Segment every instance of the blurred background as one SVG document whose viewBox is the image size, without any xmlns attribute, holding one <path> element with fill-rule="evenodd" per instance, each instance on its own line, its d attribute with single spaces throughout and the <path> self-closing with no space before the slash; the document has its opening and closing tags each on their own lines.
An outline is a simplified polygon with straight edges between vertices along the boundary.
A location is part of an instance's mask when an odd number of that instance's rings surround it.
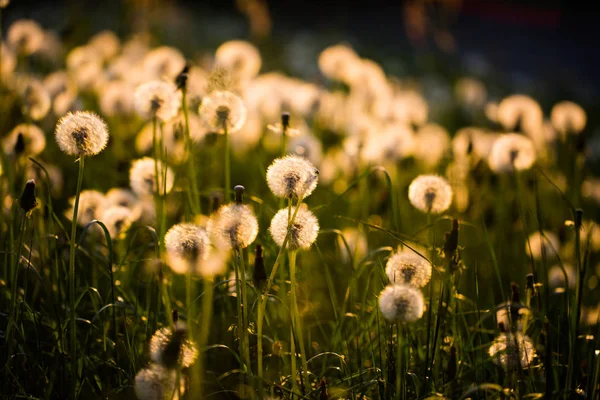
<svg viewBox="0 0 600 400">
<path fill-rule="evenodd" d="M 441 106 L 451 100 L 452 80 L 467 75 L 479 77 L 489 85 L 490 100 L 500 99 L 508 93 L 527 93 L 537 99 L 546 110 L 559 100 L 569 99 L 580 102 L 592 117 L 597 108 L 600 90 L 600 56 L 596 50 L 598 13 L 585 1 L 554 0 L 542 2 L 530 0 L 506 0 L 486 1 L 466 0 L 358 1 L 220 0 L 47 0 L 13 0 L 3 13 L 3 30 L 19 17 L 36 19 L 47 29 L 54 29 L 68 46 L 83 44 L 93 33 L 110 28 L 124 38 L 135 32 L 149 31 L 156 42 L 176 46 L 190 58 L 212 52 L 221 42 L 236 38 L 251 39 L 264 55 L 263 71 L 278 70 L 318 82 L 317 54 L 328 45 L 343 42 L 350 44 L 360 55 L 380 62 L 387 74 L 401 77 L 414 76 L 421 81 L 424 94 L 430 102 Z"/>
</svg>

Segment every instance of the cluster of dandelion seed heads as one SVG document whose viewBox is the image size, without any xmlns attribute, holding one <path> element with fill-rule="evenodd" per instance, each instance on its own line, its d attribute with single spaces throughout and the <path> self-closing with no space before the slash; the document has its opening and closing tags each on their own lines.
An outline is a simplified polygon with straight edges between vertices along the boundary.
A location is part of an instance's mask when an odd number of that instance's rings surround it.
<svg viewBox="0 0 600 400">
<path fill-rule="evenodd" d="M 239 96 L 229 91 L 213 91 L 203 98 L 199 110 L 199 114 L 204 124 L 213 132 L 224 134 L 226 130 L 228 134 L 234 133 L 240 130 L 246 122 L 247 116 L 247 111 L 243 101 Z"/>
<path fill-rule="evenodd" d="M 498 336 L 490 347 L 488 353 L 496 364 L 508 370 L 516 370 L 520 368 L 527 368 L 532 365 L 535 355 L 535 348 L 530 338 L 518 332 L 516 334 L 510 333 L 503 333 Z"/>
<path fill-rule="evenodd" d="M 182 274 L 188 272 L 195 264 L 207 259 L 210 252 L 210 244 L 208 235 L 205 229 L 197 225 L 190 223 L 181 223 L 175 225 L 168 230 L 164 239 L 167 257 L 170 265 L 174 272 Z"/>
<path fill-rule="evenodd" d="M 388 260 L 386 267 L 386 273 L 391 283 L 398 283 L 407 284 L 419 288 L 423 287 L 430 281 L 432 273 L 432 268 L 430 263 L 418 254 L 408 250 L 404 250 L 393 254 Z"/>
<path fill-rule="evenodd" d="M 152 361 L 168 369 L 186 368 L 192 365 L 195 361 L 198 355 L 195 343 L 187 338 L 187 327 L 183 322 L 179 321 L 175 325 L 174 329 L 168 328 L 162 328 L 156 331 L 150 341 L 149 348 Z"/>
<path fill-rule="evenodd" d="M 451 187 L 447 180 L 439 176 L 433 175 L 420 175 L 411 182 L 408 195 L 409 200 L 414 207 L 423 212 L 435 214 L 439 214 L 447 210 L 450 206 L 452 202 L 453 192 Z"/>
<path fill-rule="evenodd" d="M 167 121 L 176 116 L 181 105 L 181 94 L 173 83 L 159 80 L 149 81 L 138 86 L 135 92 L 134 99 L 135 108 L 140 115 L 145 118 L 153 118 L 154 116 L 163 122 Z"/>
<path fill-rule="evenodd" d="M 413 322 L 422 317 L 425 305 L 423 296 L 420 290 L 412 286 L 403 284 L 392 284 L 383 289 L 379 296 L 379 306 L 381 313 L 386 320 L 393 323 L 402 322 Z"/>
<path fill-rule="evenodd" d="M 269 230 L 276 244 L 281 247 L 285 239 L 289 228 L 289 235 L 287 244 L 287 248 L 292 250 L 307 249 L 316 241 L 319 231 L 319 225 L 318 220 L 314 214 L 306 208 L 301 206 L 291 225 L 288 228 L 288 218 L 293 215 L 294 210 L 290 215 L 289 209 L 285 208 L 278 211 L 272 219 Z"/>
<path fill-rule="evenodd" d="M 513 172 L 515 170 L 526 170 L 530 168 L 536 160 L 536 152 L 532 141 L 528 137 L 514 133 L 510 133 L 501 136 L 495 141 L 491 149 L 488 159 L 488 163 L 492 171 L 499 173 Z"/>
<path fill-rule="evenodd" d="M 267 183 L 272 192 L 278 197 L 283 198 L 300 198 L 304 199 L 310 195 L 316 187 L 318 182 L 318 171 L 310 161 L 303 157 L 293 155 L 289 155 L 285 157 L 276 159 L 268 168 L 266 175 Z"/>
<path fill-rule="evenodd" d="M 92 112 L 84 111 L 78 111 L 74 113 L 69 113 L 58 121 L 55 132 L 57 142 L 61 150 L 67 154 L 77 156 L 90 156 L 95 155 L 102 151 L 106 146 L 109 136 L 107 125 L 101 118 Z"/>
<path fill-rule="evenodd" d="M 179 400 L 178 389 L 181 394 L 185 394 L 186 385 L 184 377 L 180 377 L 179 388 L 176 387 L 177 375 L 177 371 L 169 370 L 157 364 L 151 364 L 150 366 L 139 371 L 135 378 L 134 388 L 138 400 L 163 400 L 168 399 Z"/>
<path fill-rule="evenodd" d="M 220 207 L 211 217 L 208 224 L 209 235 L 217 246 L 223 246 L 227 248 L 239 249 L 248 247 L 256 238 L 258 234 L 258 221 L 253 211 L 248 205 L 238 204 L 229 204 Z"/>
<path fill-rule="evenodd" d="M 130 186 L 134 193 L 141 197 L 153 195 L 157 193 L 157 185 L 155 171 L 155 160 L 149 157 L 146 157 L 133 161 L 130 171 Z M 164 192 L 169 193 L 172 189 L 174 181 L 173 173 L 170 167 L 167 167 L 166 172 L 166 180 L 164 179 L 163 170 L 163 164 L 158 160 L 156 163 L 159 171 L 158 184 L 158 193 L 162 194 Z"/>
</svg>

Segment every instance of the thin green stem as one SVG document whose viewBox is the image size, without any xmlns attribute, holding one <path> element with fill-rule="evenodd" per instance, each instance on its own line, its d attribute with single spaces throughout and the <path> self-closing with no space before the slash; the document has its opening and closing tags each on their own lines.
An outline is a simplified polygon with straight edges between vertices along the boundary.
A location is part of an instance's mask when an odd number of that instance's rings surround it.
<svg viewBox="0 0 600 400">
<path fill-rule="evenodd" d="M 257 333 L 258 339 L 257 343 L 258 361 L 257 374 L 262 385 L 263 371 L 263 345 L 262 341 L 263 335 L 263 325 L 268 294 L 275 277 L 280 264 L 289 239 L 290 232 L 288 231 L 280 248 L 266 285 L 265 293 L 262 293 L 257 314 Z M 288 225 L 292 223 L 295 219 L 302 203 L 302 197 L 298 201 L 291 219 Z"/>
<path fill-rule="evenodd" d="M 223 123 L 224 139 L 224 157 L 225 181 L 224 194 L 225 198 L 224 199 L 224 203 L 228 203 L 231 199 L 231 170 L 230 172 L 231 167 L 230 162 L 230 150 L 229 135 L 227 125 Z"/>
<path fill-rule="evenodd" d="M 241 304 L 243 325 L 242 326 L 242 336 L 244 347 L 243 346 L 245 362 L 247 364 L 248 372 L 251 376 L 252 372 L 250 354 L 250 349 L 248 333 L 248 312 L 247 285 L 246 280 L 247 274 L 245 264 L 244 254 L 242 249 L 237 249 L 238 259 L 240 267 L 241 284 L 240 293 L 241 291 L 242 300 Z"/>
<path fill-rule="evenodd" d="M 202 313 L 200 329 L 198 340 L 198 346 L 200 353 L 197 365 L 197 372 L 196 376 L 198 381 L 198 385 L 197 398 L 203 398 L 203 385 L 202 385 L 205 372 L 205 359 L 204 350 L 208 343 L 212 314 L 212 306 L 214 291 L 214 283 L 212 278 L 206 278 L 204 284 L 204 292 L 202 298 L 202 302 L 201 309 Z"/>
<path fill-rule="evenodd" d="M 244 324 L 242 306 L 243 308 L 242 301 L 241 287 L 240 276 L 240 264 L 237 259 L 234 263 L 235 278 L 236 284 L 236 292 L 237 314 L 237 326 L 240 364 L 241 369 L 245 371 L 248 366 L 248 361 L 245 356 L 246 352 L 245 351 L 244 329 Z M 241 374 L 239 379 L 243 380 L 243 376 Z"/>
<path fill-rule="evenodd" d="M 296 352 L 295 339 L 293 325 L 290 328 L 290 344 L 291 366 L 291 370 L 292 392 L 292 399 L 294 394 L 298 394 L 299 393 L 297 381 L 297 367 Z"/>
<path fill-rule="evenodd" d="M 77 185 L 72 220 L 70 242 L 69 275 L 69 294 L 70 316 L 70 342 L 71 364 L 72 382 L 71 391 L 72 399 L 76 399 L 77 395 L 77 359 L 76 351 L 77 347 L 76 336 L 76 321 L 75 298 L 75 258 L 76 236 L 76 232 L 78 217 L 78 212 L 80 195 L 82 184 L 85 158 L 82 154 L 79 159 L 79 165 Z"/>
<path fill-rule="evenodd" d="M 183 89 L 182 92 L 182 107 L 184 116 L 185 126 L 186 147 L 188 154 L 188 170 L 190 175 L 189 178 L 191 186 L 191 190 L 187 193 L 191 191 L 190 200 L 190 209 L 194 215 L 201 212 L 201 204 L 199 199 L 199 195 L 197 183 L 197 178 L 193 147 L 193 143 L 191 139 L 188 115 L 187 102 L 187 90 Z"/>
<path fill-rule="evenodd" d="M 289 250 L 288 254 L 290 269 L 291 288 L 292 312 L 292 325 L 295 332 L 295 336 L 299 341 L 301 361 L 302 363 L 303 385 L 302 389 L 304 394 L 306 388 L 310 389 L 310 385 L 308 383 L 308 375 L 305 346 L 303 337 L 302 324 L 298 308 L 296 277 L 296 268 L 297 250 Z"/>
</svg>

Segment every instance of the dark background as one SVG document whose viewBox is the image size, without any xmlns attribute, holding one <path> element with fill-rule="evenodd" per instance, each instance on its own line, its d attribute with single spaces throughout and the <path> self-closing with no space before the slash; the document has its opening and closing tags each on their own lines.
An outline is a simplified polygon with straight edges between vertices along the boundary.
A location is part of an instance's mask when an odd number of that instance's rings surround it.
<svg viewBox="0 0 600 400">
<path fill-rule="evenodd" d="M 3 30 L 15 19 L 25 17 L 36 19 L 45 27 L 58 30 L 68 44 L 81 44 L 95 31 L 110 28 L 124 36 L 131 32 L 131 21 L 151 17 L 155 30 L 163 34 L 161 42 L 175 45 L 187 53 L 214 49 L 221 41 L 233 38 L 251 38 L 265 52 L 271 52 L 264 67 L 281 69 L 280 61 L 290 40 L 307 43 L 317 51 L 329 45 L 343 41 L 350 42 L 360 55 L 381 62 L 387 72 L 399 75 L 438 75 L 454 77 L 469 74 L 482 77 L 487 82 L 498 82 L 505 92 L 520 92 L 536 94 L 549 103 L 567 98 L 579 101 L 585 105 L 596 105 L 600 96 L 600 57 L 598 49 L 598 24 L 600 17 L 593 4 L 582 1 L 483 1 L 465 0 L 411 1 L 373 0 L 365 1 L 215 0 L 127 1 L 105 0 L 51 1 L 13 0 L 3 15 Z M 259 37 L 252 35 L 247 16 L 242 10 L 248 1 L 264 5 L 271 24 L 270 34 Z M 410 28 L 425 20 L 425 27 L 421 35 L 410 35 Z M 306 64 L 306 74 L 310 79 L 316 68 L 316 60 Z M 451 38 L 449 48 L 439 44 L 439 33 Z"/>
</svg>

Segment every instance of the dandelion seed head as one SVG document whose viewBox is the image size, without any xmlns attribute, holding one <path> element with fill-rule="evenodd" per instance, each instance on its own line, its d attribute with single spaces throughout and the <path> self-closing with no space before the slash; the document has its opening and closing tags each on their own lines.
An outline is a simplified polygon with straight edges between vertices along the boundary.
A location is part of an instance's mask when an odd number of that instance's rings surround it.
<svg viewBox="0 0 600 400">
<path fill-rule="evenodd" d="M 577 282 L 577 274 L 575 269 L 572 265 L 568 264 L 563 264 L 564 272 L 560 265 L 555 265 L 549 269 L 548 274 L 548 281 L 550 288 L 555 289 L 553 290 L 562 289 L 563 290 L 567 288 L 574 290 Z"/>
<path fill-rule="evenodd" d="M 303 157 L 292 155 L 277 159 L 268 167 L 266 175 L 267 184 L 275 196 L 282 198 L 300 198 L 304 199 L 310 195 L 316 187 L 318 182 L 318 171 L 310 161 Z"/>
<path fill-rule="evenodd" d="M 121 188 L 111 188 L 105 195 L 106 201 L 109 206 L 116 206 L 125 207 L 130 209 L 134 207 L 138 200 L 136 196 L 129 189 Z"/>
<path fill-rule="evenodd" d="M 290 232 L 287 244 L 287 248 L 291 250 L 308 249 L 316 241 L 319 231 L 319 225 L 317 217 L 302 204 L 291 227 L 289 227 Z M 285 208 L 278 211 L 272 219 L 269 230 L 276 244 L 280 247 L 282 246 L 288 231 L 288 222 L 289 210 Z"/>
<path fill-rule="evenodd" d="M 203 122 L 211 131 L 223 134 L 226 129 L 228 133 L 234 133 L 240 130 L 246 121 L 247 115 L 247 110 L 241 98 L 232 92 L 228 91 L 214 91 L 204 97 L 199 108 L 199 114 Z"/>
<path fill-rule="evenodd" d="M 126 83 L 121 81 L 109 81 L 101 87 L 99 97 L 99 106 L 102 114 L 109 117 L 120 116 L 128 116 L 133 114 L 135 110 L 135 100 L 132 87 Z"/>
<path fill-rule="evenodd" d="M 391 283 L 397 283 L 410 285 L 419 288 L 423 287 L 430 281 L 432 273 L 432 268 L 429 262 L 419 255 L 409 250 L 403 250 L 392 255 L 388 260 L 386 266 L 386 273 Z"/>
<path fill-rule="evenodd" d="M 150 366 L 139 371 L 135 378 L 134 388 L 138 400 L 164 400 L 168 398 L 174 400 L 179 400 L 179 395 L 176 385 L 177 375 L 177 371 L 168 370 L 157 364 L 151 364 Z M 180 377 L 179 388 L 179 392 L 184 395 L 186 388 L 186 382 L 184 377 Z"/>
<path fill-rule="evenodd" d="M 88 42 L 88 46 L 96 50 L 100 55 L 103 60 L 108 60 L 114 58 L 119 52 L 121 44 L 119 39 L 115 33 L 109 30 L 104 30 L 93 35 Z"/>
<path fill-rule="evenodd" d="M 17 152 L 29 156 L 35 156 L 41 153 L 45 149 L 46 143 L 45 136 L 42 130 L 38 126 L 31 124 L 18 124 L 3 140 L 4 153 L 9 154 L 16 154 Z M 23 149 L 18 149 L 16 148 L 22 145 Z M 22 142 L 18 145 L 16 142 Z"/>
<path fill-rule="evenodd" d="M 360 59 L 358 55 L 348 46 L 344 44 L 339 44 L 328 47 L 321 52 L 318 58 L 318 66 L 322 73 L 328 78 L 345 82 L 350 80 L 352 76 L 352 68 Z"/>
<path fill-rule="evenodd" d="M 93 220 L 100 220 L 106 208 L 107 203 L 104 194 L 95 190 L 84 190 L 80 192 L 79 206 L 78 208 L 77 223 L 81 226 L 85 226 Z M 70 198 L 71 209 L 65 213 L 67 218 L 71 219 L 73 215 L 73 208 L 75 197 Z"/>
<path fill-rule="evenodd" d="M 174 329 L 168 328 L 162 328 L 156 331 L 150 341 L 149 348 L 152 361 L 162 366 L 167 369 L 186 368 L 192 365 L 195 361 L 198 355 L 198 351 L 194 342 L 187 338 L 188 333 L 186 325 L 182 321 L 178 321 L 175 325 Z"/>
<path fill-rule="evenodd" d="M 166 167 L 166 181 L 164 178 L 162 161 L 157 161 L 157 167 L 159 172 L 158 183 L 158 193 L 155 171 L 155 159 L 148 157 L 143 157 L 143 158 L 133 161 L 131 166 L 129 175 L 130 181 L 130 186 L 133 192 L 138 196 L 143 197 L 165 192 L 168 193 L 172 190 L 174 182 L 174 176 L 170 167 Z"/>
<path fill-rule="evenodd" d="M 538 231 L 531 234 L 526 242 L 525 247 L 527 254 L 537 260 L 550 259 L 556 259 L 560 250 L 560 241 L 558 237 L 555 233 L 548 231 L 544 231 L 541 233 Z"/>
<path fill-rule="evenodd" d="M 58 121 L 55 132 L 56 139 L 59 146 L 62 151 L 69 155 L 78 156 L 90 156 L 95 155 L 102 151 L 106 146 L 109 136 L 107 125 L 101 118 L 92 112 L 84 111 L 80 111 L 73 113 L 69 113 Z"/>
<path fill-rule="evenodd" d="M 439 176 L 431 175 L 420 175 L 411 182 L 408 194 L 409 200 L 414 207 L 425 213 L 440 214 L 447 210 L 450 206 L 452 202 L 453 192 L 451 187 L 447 180 Z"/>
<path fill-rule="evenodd" d="M 430 123 L 424 125 L 417 131 L 415 139 L 415 157 L 419 160 L 428 168 L 432 168 L 438 165 L 443 158 L 450 146 L 450 138 L 446 129 L 439 125 Z"/>
<path fill-rule="evenodd" d="M 20 19 L 11 24 L 7 33 L 7 42 L 12 49 L 16 52 L 25 55 L 29 55 L 34 53 L 40 49 L 44 40 L 44 32 L 41 26 L 35 21 L 27 19 Z"/>
<path fill-rule="evenodd" d="M 180 223 L 171 227 L 167 232 L 164 239 L 167 257 L 170 266 L 175 273 L 183 274 L 189 272 L 192 267 L 197 263 L 208 258 L 210 251 L 210 245 L 208 235 L 206 229 L 194 224 L 188 223 Z"/>
<path fill-rule="evenodd" d="M 567 101 L 563 101 L 558 103 L 552 108 L 550 118 L 552 125 L 557 131 L 563 135 L 568 134 L 566 133 L 578 134 L 584 130 L 587 122 L 587 116 L 585 110 L 579 105 L 573 102 Z"/>
<path fill-rule="evenodd" d="M 210 218 L 207 228 L 210 236 L 214 243 L 219 247 L 239 249 L 248 247 L 256 239 L 258 232 L 258 221 L 253 211 L 250 206 L 242 204 L 231 203 L 220 207 Z"/>
<path fill-rule="evenodd" d="M 516 334 L 510 333 L 503 333 L 498 336 L 490 347 L 488 353 L 492 358 L 495 364 L 501 366 L 507 370 L 515 370 L 520 368 L 528 368 L 532 365 L 535 355 L 535 348 L 530 338 L 518 332 Z"/>
<path fill-rule="evenodd" d="M 179 74 L 186 64 L 186 60 L 179 50 L 172 47 L 164 46 L 160 46 L 148 52 L 143 59 L 143 69 L 147 79 L 163 79 L 171 81 Z"/>
<path fill-rule="evenodd" d="M 390 105 L 390 118 L 395 122 L 418 126 L 422 125 L 427 121 L 429 112 L 429 105 L 423 96 L 419 93 L 412 90 L 402 91 L 394 95 Z"/>
<path fill-rule="evenodd" d="M 512 95 L 503 99 L 498 106 L 496 116 L 499 123 L 508 131 L 514 131 L 518 126 L 525 133 L 531 136 L 538 135 L 543 123 L 543 112 L 538 102 L 526 95 Z"/>
<path fill-rule="evenodd" d="M 121 206 L 111 206 L 104 211 L 100 219 L 105 225 L 112 239 L 119 239 L 121 235 L 127 231 L 133 222 L 132 217 L 132 213 L 129 208 Z"/>
<path fill-rule="evenodd" d="M 181 104 L 181 92 L 178 91 L 176 86 L 171 82 L 157 80 L 153 80 L 139 85 L 135 91 L 134 98 L 135 107 L 140 116 L 150 119 L 155 116 L 163 122 L 167 121 L 176 116 Z"/>
<path fill-rule="evenodd" d="M 262 64 L 262 60 L 259 51 L 255 46 L 248 42 L 240 40 L 233 40 L 224 43 L 216 50 L 215 57 L 215 64 L 218 66 L 227 70 L 241 82 L 250 80 L 258 75 Z"/>
<path fill-rule="evenodd" d="M 458 101 L 466 106 L 476 109 L 481 109 L 485 104 L 488 94 L 484 83 L 477 79 L 469 77 L 464 77 L 457 81 L 454 92 Z"/>
<path fill-rule="evenodd" d="M 515 170 L 527 170 L 536 162 L 536 153 L 532 140 L 522 135 L 514 133 L 501 135 L 493 145 L 488 159 L 488 163 L 490 167 L 494 172 L 501 173 L 511 172 Z"/>
<path fill-rule="evenodd" d="M 291 139 L 288 143 L 288 152 L 307 159 L 314 165 L 320 165 L 323 157 L 322 142 L 312 134 L 305 134 Z"/>
<path fill-rule="evenodd" d="M 421 318 L 423 314 L 425 305 L 423 296 L 420 290 L 410 285 L 398 284 L 388 285 L 379 295 L 379 306 L 381 313 L 386 320 L 395 323 L 399 322 L 408 323 L 413 322 Z"/>
<path fill-rule="evenodd" d="M 36 121 L 43 119 L 49 112 L 52 104 L 50 96 L 41 81 L 34 79 L 28 79 L 24 82 L 19 82 L 19 93 L 22 100 L 23 112 L 33 120 Z"/>
</svg>

